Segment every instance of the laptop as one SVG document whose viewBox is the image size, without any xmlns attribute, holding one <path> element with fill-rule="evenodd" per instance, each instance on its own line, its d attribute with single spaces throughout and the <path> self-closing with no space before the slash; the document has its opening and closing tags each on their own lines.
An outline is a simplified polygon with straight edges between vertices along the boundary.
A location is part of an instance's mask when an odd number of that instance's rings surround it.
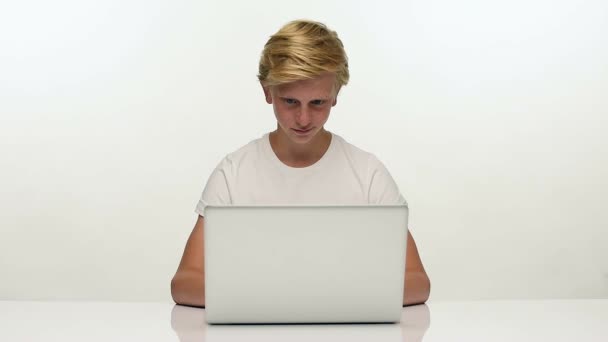
<svg viewBox="0 0 608 342">
<path fill-rule="evenodd" d="M 408 209 L 404 206 L 206 206 L 204 232 L 206 319 L 209 324 L 293 323 L 380 323 L 398 322 L 401 316 L 403 299 Z"/>
</svg>

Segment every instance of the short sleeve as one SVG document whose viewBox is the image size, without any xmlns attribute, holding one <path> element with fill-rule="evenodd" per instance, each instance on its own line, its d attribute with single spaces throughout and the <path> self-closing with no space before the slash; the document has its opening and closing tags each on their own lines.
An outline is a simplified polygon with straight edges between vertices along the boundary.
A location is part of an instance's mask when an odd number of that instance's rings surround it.
<svg viewBox="0 0 608 342">
<path fill-rule="evenodd" d="M 205 208 L 209 205 L 230 205 L 232 202 L 228 184 L 227 171 L 223 165 L 226 163 L 220 163 L 220 166 L 216 167 L 209 178 L 194 211 L 203 217 Z"/>
<path fill-rule="evenodd" d="M 368 195 L 369 196 L 368 201 L 369 204 L 384 205 L 408 205 L 405 199 L 402 195 L 396 183 L 383 163 L 376 158 L 374 156 L 370 164 L 371 168 L 370 171 L 370 185 Z"/>
</svg>

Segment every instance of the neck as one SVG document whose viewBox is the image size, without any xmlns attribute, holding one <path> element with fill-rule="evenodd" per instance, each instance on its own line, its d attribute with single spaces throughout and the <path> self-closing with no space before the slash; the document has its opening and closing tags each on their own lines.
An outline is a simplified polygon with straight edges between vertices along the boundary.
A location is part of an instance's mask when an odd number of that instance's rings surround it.
<svg viewBox="0 0 608 342">
<path fill-rule="evenodd" d="M 272 149 L 281 162 L 292 167 L 306 167 L 312 165 L 321 159 L 329 147 L 332 138 L 330 133 L 324 129 L 320 131 L 308 142 L 304 144 L 298 144 L 293 142 L 285 135 L 283 133 L 279 127 L 278 129 L 270 133 L 269 138 Z"/>
</svg>

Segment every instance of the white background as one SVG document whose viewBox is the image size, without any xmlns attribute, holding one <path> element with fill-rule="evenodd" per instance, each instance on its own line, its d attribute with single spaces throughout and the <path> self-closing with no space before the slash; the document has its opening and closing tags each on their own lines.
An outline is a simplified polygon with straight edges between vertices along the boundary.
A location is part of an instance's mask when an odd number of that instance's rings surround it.
<svg viewBox="0 0 608 342">
<path fill-rule="evenodd" d="M 326 127 L 385 162 L 410 205 L 410 225 L 433 285 L 431 300 L 526 298 L 608 298 L 608 183 L 608 3 L 602 0 L 426 1 L 223 1 L 106 1 L 2 1 L 0 14 L 0 299 L 170 300 L 169 284 L 197 215 L 192 211 L 211 171 L 224 155 L 276 127 L 271 107 L 265 103 L 256 78 L 258 59 L 265 41 L 285 23 L 298 17 L 320 20 L 339 33 L 350 56 L 351 82 L 343 91 Z"/>
</svg>

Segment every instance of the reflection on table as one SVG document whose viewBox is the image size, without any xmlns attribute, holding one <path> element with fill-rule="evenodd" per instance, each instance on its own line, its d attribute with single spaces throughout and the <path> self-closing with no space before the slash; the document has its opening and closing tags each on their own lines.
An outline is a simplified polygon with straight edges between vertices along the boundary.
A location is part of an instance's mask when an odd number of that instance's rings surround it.
<svg viewBox="0 0 608 342">
<path fill-rule="evenodd" d="M 587 300 L 501 300 L 433 302 L 403 309 L 401 322 L 397 324 L 279 325 L 208 326 L 205 320 L 205 310 L 181 306 L 168 302 L 85 302 L 63 301 L 0 301 L 0 341 L 87 341 L 91 342 L 128 341 L 165 342 L 169 341 L 192 342 L 239 340 L 254 341 L 364 341 L 461 341 L 608 341 L 608 299 L 591 299 Z"/>
<path fill-rule="evenodd" d="M 430 312 L 428 306 L 422 305 L 407 307 L 403 309 L 401 323 L 385 324 L 304 324 L 256 325 L 208 325 L 205 321 L 205 309 L 175 305 L 171 314 L 171 326 L 179 338 L 180 342 L 214 342 L 247 340 L 248 341 L 347 341 L 351 342 L 366 341 L 403 341 L 414 342 L 421 341 L 430 324 Z"/>
</svg>

